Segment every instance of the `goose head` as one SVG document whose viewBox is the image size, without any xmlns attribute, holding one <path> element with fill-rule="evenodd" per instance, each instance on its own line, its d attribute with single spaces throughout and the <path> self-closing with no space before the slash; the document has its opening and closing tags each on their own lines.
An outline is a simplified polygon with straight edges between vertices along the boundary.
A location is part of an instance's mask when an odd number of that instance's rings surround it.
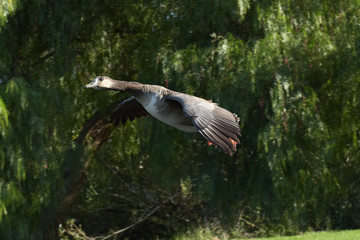
<svg viewBox="0 0 360 240">
<path fill-rule="evenodd" d="M 93 81 L 83 87 L 85 88 L 102 89 L 108 89 L 112 87 L 113 83 L 114 80 L 106 76 L 97 76 Z"/>
</svg>

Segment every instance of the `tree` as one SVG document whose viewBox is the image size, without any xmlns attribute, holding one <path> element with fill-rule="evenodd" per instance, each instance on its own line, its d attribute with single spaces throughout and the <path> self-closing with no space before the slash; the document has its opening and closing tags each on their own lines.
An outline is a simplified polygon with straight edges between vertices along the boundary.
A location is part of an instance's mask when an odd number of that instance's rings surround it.
<svg viewBox="0 0 360 240">
<path fill-rule="evenodd" d="M 252 232 L 256 234 L 289 233 L 310 230 L 359 227 L 360 178 L 359 137 L 359 4 L 352 1 L 306 1 L 296 2 L 288 0 L 264 1 L 131 1 L 103 1 L 18 1 L 2 1 L 0 5 L 0 125 L 0 225 L 1 239 L 41 239 L 55 236 L 60 222 L 63 226 L 67 219 L 77 218 L 87 235 L 106 235 L 113 229 L 129 228 L 116 232 L 130 238 L 159 236 L 181 231 L 186 227 L 218 224 L 230 233 Z M 114 78 L 160 85 L 212 100 L 238 114 L 241 118 L 242 138 L 237 154 L 231 158 L 206 145 L 200 136 L 182 133 L 151 119 L 140 120 L 115 129 L 107 120 L 108 112 L 127 94 L 95 91 L 83 91 L 82 87 L 97 75 L 108 75 Z M 61 229 L 65 235 L 80 232 L 71 221 L 69 227 Z"/>
</svg>

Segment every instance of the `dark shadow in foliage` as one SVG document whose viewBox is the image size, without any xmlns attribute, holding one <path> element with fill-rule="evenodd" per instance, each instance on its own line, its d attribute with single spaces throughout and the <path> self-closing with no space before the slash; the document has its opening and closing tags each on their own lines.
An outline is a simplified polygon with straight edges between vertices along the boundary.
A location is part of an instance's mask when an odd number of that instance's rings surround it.
<svg viewBox="0 0 360 240">
<path fill-rule="evenodd" d="M 79 193 L 86 182 L 88 169 L 90 162 L 92 153 L 97 151 L 106 140 L 108 139 L 113 128 L 111 123 L 109 117 L 115 106 L 116 106 L 121 102 L 116 102 L 104 110 L 98 111 L 87 121 L 85 123 L 81 131 L 75 140 L 73 146 L 66 152 L 62 166 L 61 176 L 58 178 L 63 180 L 62 184 L 57 183 L 52 189 L 53 190 L 54 200 L 47 208 L 44 215 L 44 232 L 47 232 L 47 236 L 54 238 L 57 236 L 57 230 L 59 223 L 63 221 L 66 216 L 68 210 L 74 202 Z"/>
</svg>

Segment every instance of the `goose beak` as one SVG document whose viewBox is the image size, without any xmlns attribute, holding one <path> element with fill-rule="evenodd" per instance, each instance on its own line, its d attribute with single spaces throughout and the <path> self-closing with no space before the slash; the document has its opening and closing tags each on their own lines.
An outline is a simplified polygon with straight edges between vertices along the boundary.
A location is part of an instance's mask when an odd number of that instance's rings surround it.
<svg viewBox="0 0 360 240">
<path fill-rule="evenodd" d="M 83 87 L 85 89 L 92 88 L 96 88 L 97 86 L 96 82 L 97 84 L 97 82 L 96 79 L 94 80 L 88 84 Z"/>
</svg>

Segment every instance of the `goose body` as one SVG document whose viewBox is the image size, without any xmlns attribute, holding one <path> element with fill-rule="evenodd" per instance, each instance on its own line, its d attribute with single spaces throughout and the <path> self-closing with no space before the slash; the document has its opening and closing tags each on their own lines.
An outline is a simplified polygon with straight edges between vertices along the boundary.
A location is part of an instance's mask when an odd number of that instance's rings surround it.
<svg viewBox="0 0 360 240">
<path fill-rule="evenodd" d="M 209 143 L 209 145 L 214 145 L 218 147 L 227 154 L 232 155 L 236 148 L 236 144 L 240 143 L 238 137 L 240 136 L 239 119 L 236 115 L 230 112 L 214 103 L 198 97 L 178 92 L 173 91 L 161 86 L 114 80 L 105 76 L 98 76 L 90 83 L 83 88 L 104 89 L 129 92 L 132 96 L 119 104 L 113 112 L 111 119 L 116 125 L 120 122 L 125 123 L 128 119 L 132 121 L 136 118 L 146 117 L 150 115 L 165 123 L 182 131 L 187 132 L 199 132 Z"/>
<path fill-rule="evenodd" d="M 184 115 L 180 108 L 176 105 L 179 105 L 175 103 L 172 105 L 168 105 L 168 108 L 162 108 L 161 110 L 158 108 L 159 100 L 161 104 L 161 101 L 165 102 L 166 101 L 163 96 L 160 95 L 162 94 L 153 94 L 155 95 L 151 96 L 149 104 L 143 106 L 148 113 L 152 116 L 165 123 L 169 125 L 185 132 L 197 132 L 196 128 L 192 123 L 191 119 L 185 116 Z"/>
</svg>

